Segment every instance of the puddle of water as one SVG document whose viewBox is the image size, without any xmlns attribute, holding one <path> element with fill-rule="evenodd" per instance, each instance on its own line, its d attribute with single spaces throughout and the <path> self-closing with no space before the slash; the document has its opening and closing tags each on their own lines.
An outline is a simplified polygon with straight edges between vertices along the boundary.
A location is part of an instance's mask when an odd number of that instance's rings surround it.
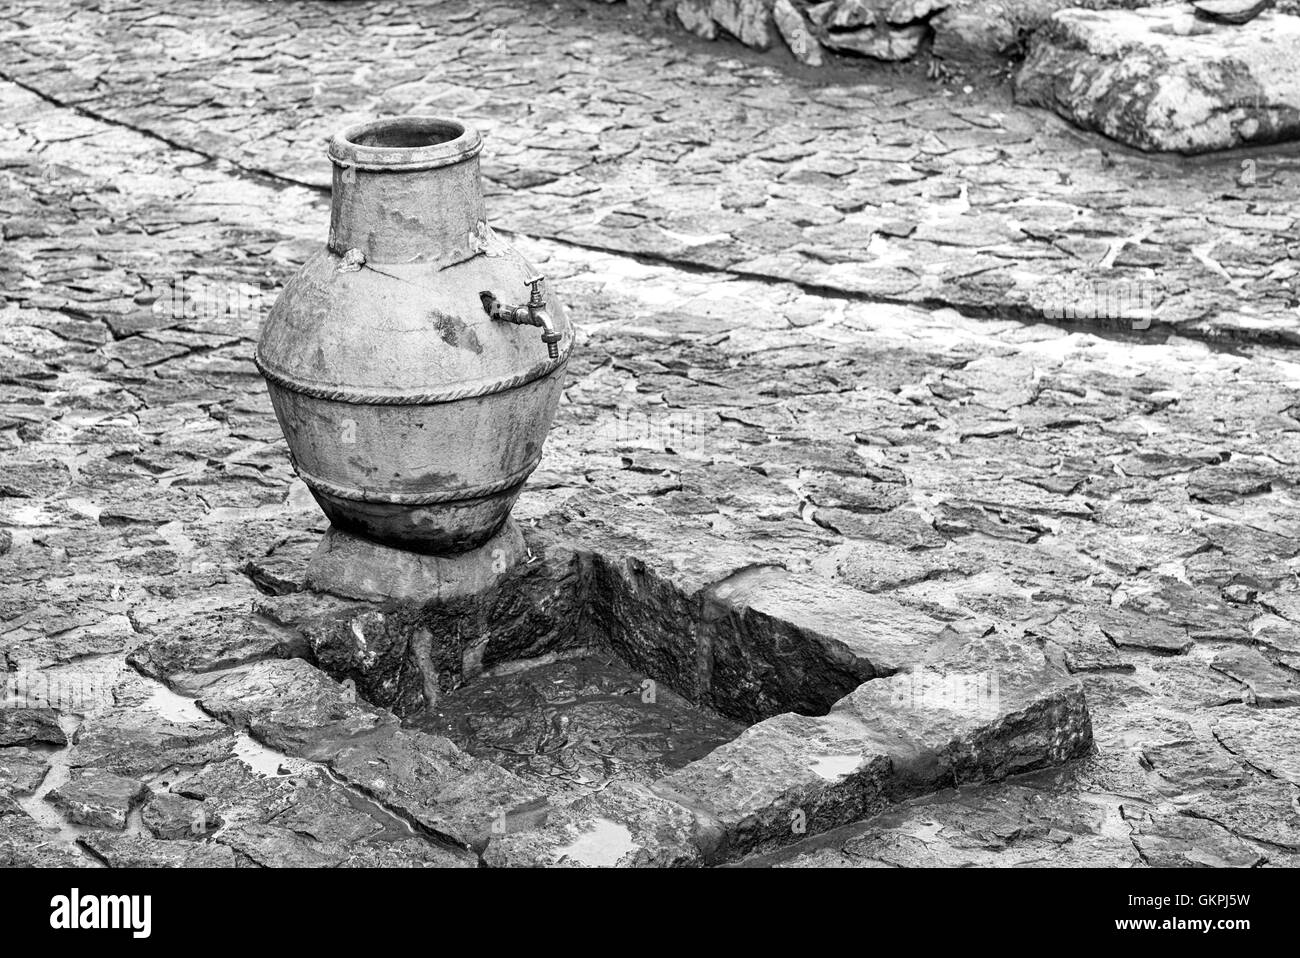
<svg viewBox="0 0 1300 958">
<path fill-rule="evenodd" d="M 1122 808 L 1125 804 L 1145 806 L 1146 802 L 1140 799 L 1136 800 L 1109 793 L 1092 793 L 1084 791 L 1079 793 L 1078 797 L 1081 801 L 1100 809 L 1099 834 L 1105 837 L 1127 841 L 1132 837 L 1133 828 L 1123 815 Z"/>
<path fill-rule="evenodd" d="M 558 855 L 592 867 L 612 867 L 626 854 L 638 848 L 627 828 L 621 824 L 602 818 L 596 818 L 592 829 L 583 833 L 572 843 L 558 850 Z"/>
<path fill-rule="evenodd" d="M 103 867 L 103 863 L 76 844 L 77 839 L 94 829 L 68 822 L 46 798 L 49 794 L 67 783 L 71 776 L 69 757 L 74 737 L 81 724 L 81 716 L 91 714 L 114 704 L 110 690 L 126 666 L 116 655 L 99 655 L 41 669 L 22 670 L 12 676 L 11 704 L 23 707 L 54 708 L 58 714 L 58 722 L 69 744 L 59 747 L 29 746 L 33 750 L 44 754 L 49 765 L 46 775 L 33 794 L 16 798 L 17 803 L 42 827 L 53 830 L 51 840 L 71 845 L 92 867 Z"/>
<path fill-rule="evenodd" d="M 73 512 L 87 518 L 89 518 L 97 522 L 102 511 L 102 507 L 89 500 L 84 498 L 75 497 L 64 500 L 64 505 Z"/>
<path fill-rule="evenodd" d="M 186 535 L 184 529 L 184 525 L 180 520 L 175 520 L 156 527 L 155 533 L 166 542 L 168 546 L 180 555 L 187 556 L 197 551 L 198 547 L 194 540 Z"/>
<path fill-rule="evenodd" d="M 262 745 L 244 731 L 237 731 L 235 755 L 256 772 L 272 777 L 283 777 L 302 774 L 312 768 L 321 767 L 317 763 L 291 757 Z M 151 686 L 149 696 L 139 707 L 174 722 L 183 723 L 211 721 L 211 717 L 200 709 L 195 700 L 179 694 L 162 684 L 147 680 Z"/>
<path fill-rule="evenodd" d="M 7 524 L 14 526 L 27 526 L 36 527 L 49 526 L 57 524 L 57 519 L 54 514 L 40 504 L 34 503 L 26 503 L 10 510 L 7 519 Z"/>
<path fill-rule="evenodd" d="M 820 757 L 809 766 L 813 772 L 823 778 L 830 781 L 837 781 L 850 774 L 858 768 L 862 761 L 862 757 L 859 753 L 851 755 L 830 755 Z"/>
<path fill-rule="evenodd" d="M 282 777 L 301 774 L 313 767 L 313 763 L 289 757 L 265 747 L 243 732 L 238 732 L 234 753 L 241 761 L 255 772 L 271 777 Z"/>
<path fill-rule="evenodd" d="M 139 708 L 153 712 L 170 721 L 181 723 L 210 721 L 210 717 L 199 708 L 194 700 L 176 693 L 162 684 L 148 680 L 150 689 L 148 697 Z"/>
<path fill-rule="evenodd" d="M 104 867 L 103 863 L 76 844 L 78 838 L 94 829 L 67 822 L 58 810 L 45 799 L 48 794 L 66 783 L 70 777 L 68 757 L 71 745 L 46 752 L 50 767 L 41 784 L 32 795 L 16 798 L 17 803 L 42 827 L 53 830 L 50 840 L 71 846 L 84 858 L 90 867 Z M 75 717 L 60 714 L 59 723 L 70 742 L 79 724 Z"/>
<path fill-rule="evenodd" d="M 282 777 L 301 774 L 313 767 L 317 767 L 315 763 L 300 759 L 296 759 L 262 745 L 244 731 L 236 731 L 235 755 L 255 771 L 271 777 Z M 146 679 L 150 687 L 148 697 L 137 707 L 178 723 L 208 722 L 212 718 L 200 709 L 195 700 L 175 692 L 163 684 Z"/>
</svg>

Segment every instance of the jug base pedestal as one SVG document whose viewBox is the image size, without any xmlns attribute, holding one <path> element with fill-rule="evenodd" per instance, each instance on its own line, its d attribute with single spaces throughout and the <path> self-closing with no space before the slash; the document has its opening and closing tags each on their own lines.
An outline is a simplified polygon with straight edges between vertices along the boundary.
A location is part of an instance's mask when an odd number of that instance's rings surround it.
<svg viewBox="0 0 1300 958">
<path fill-rule="evenodd" d="M 522 534 L 510 518 L 501 529 L 482 546 L 461 554 L 446 556 L 425 555 L 385 545 L 330 527 L 308 564 L 305 580 L 306 588 L 349 598 L 376 601 L 392 600 L 419 603 L 442 602 L 487 592 L 494 588 L 510 570 L 523 561 L 527 551 Z"/>
</svg>

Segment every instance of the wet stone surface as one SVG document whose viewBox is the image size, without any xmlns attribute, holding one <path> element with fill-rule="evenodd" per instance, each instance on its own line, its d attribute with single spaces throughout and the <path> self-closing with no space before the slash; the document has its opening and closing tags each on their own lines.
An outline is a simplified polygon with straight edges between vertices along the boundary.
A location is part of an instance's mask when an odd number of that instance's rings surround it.
<svg viewBox="0 0 1300 958">
<path fill-rule="evenodd" d="M 6 708 L 0 711 L 0 746 L 9 746 L 35 744 L 64 745 L 67 741 L 66 736 L 59 724 L 57 712 L 47 709 Z"/>
<path fill-rule="evenodd" d="M 753 855 L 782 864 L 1294 865 L 1297 681 L 1300 671 L 1299 369 L 1294 361 L 1297 161 L 1285 153 L 1175 161 L 1135 155 L 1015 104 L 1002 85 L 962 92 L 905 72 L 807 77 L 650 30 L 597 6 L 296 4 L 291 12 L 246 2 L 22 5 L 0 30 L 0 279 L 0 677 L 6 714 L 0 746 L 0 864 L 464 864 L 693 864 Z M 514 515 L 543 559 L 532 604 L 503 605 L 523 626 L 484 645 L 424 641 L 302 587 L 302 574 L 326 524 L 292 469 L 251 354 L 262 312 L 279 284 L 322 242 L 328 221 L 323 137 L 358 118 L 413 109 L 457 112 L 485 129 L 490 216 L 562 290 L 581 331 L 555 428 Z M 464 730 L 505 661 L 579 649 L 614 652 L 635 676 L 656 679 L 670 715 L 682 695 L 745 727 L 728 741 L 773 769 L 767 803 L 716 750 L 674 769 L 640 739 L 604 789 L 533 773 L 552 707 L 538 690 L 530 719 L 450 734 L 401 725 L 432 704 L 466 702 Z M 623 678 L 573 702 L 569 728 L 618 713 L 668 743 L 686 723 L 623 710 Z M 743 604 L 717 589 L 779 566 L 794 585 Z M 965 686 L 947 655 L 976 639 L 1018 652 L 986 659 Z M 474 751 L 517 735 L 535 750 L 511 769 Z M 857 619 L 825 615 L 828 594 L 859 598 Z M 1014 677 L 1040 670 L 1051 693 L 1024 699 Z M 565 758 L 598 784 L 595 751 L 573 746 Z M 359 614 L 381 654 L 367 660 L 350 629 Z M 206 825 L 184 837 L 186 801 L 203 807 Z M 891 692 L 916 672 L 937 678 L 909 686 L 910 713 Z M 1133 294 L 1120 311 L 1099 308 L 1118 283 Z M 1152 293 L 1153 323 L 1123 311 Z M 539 37 L 576 55 L 537 57 Z"/>
<path fill-rule="evenodd" d="M 152 796 L 142 809 L 142 824 L 154 838 L 167 840 L 199 838 L 220 828 L 223 822 L 219 814 L 205 806 L 203 802 L 168 793 Z"/>
<path fill-rule="evenodd" d="M 472 755 L 487 758 L 524 779 L 538 783 L 549 794 L 565 796 L 602 788 L 614 780 L 649 785 L 670 771 L 697 760 L 743 731 L 743 725 L 696 706 L 670 690 L 627 668 L 611 656 L 598 654 L 478 678 L 462 690 L 451 694 L 412 721 L 415 726 L 450 738 Z"/>
<path fill-rule="evenodd" d="M 0 753 L 0 790 L 14 796 L 32 795 L 43 781 L 49 769 L 49 763 L 45 755 L 40 752 L 25 748 L 10 747 Z"/>
<path fill-rule="evenodd" d="M 48 794 L 46 800 L 60 809 L 69 822 L 74 824 L 96 826 L 121 830 L 126 828 L 128 814 L 148 795 L 148 789 L 142 782 L 98 769 L 78 769 L 71 780 Z"/>
<path fill-rule="evenodd" d="M 163 842 L 144 836 L 115 836 L 98 833 L 80 840 L 80 844 L 109 867 L 123 868 L 237 868 L 236 854 L 224 844 Z"/>
</svg>

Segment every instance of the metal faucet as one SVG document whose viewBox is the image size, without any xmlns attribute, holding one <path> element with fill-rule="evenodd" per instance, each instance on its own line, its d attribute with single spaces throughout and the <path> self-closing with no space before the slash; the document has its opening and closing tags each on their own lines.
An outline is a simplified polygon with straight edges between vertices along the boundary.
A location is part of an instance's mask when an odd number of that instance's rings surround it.
<svg viewBox="0 0 1300 958">
<path fill-rule="evenodd" d="M 480 296 L 484 309 L 492 319 L 504 321 L 520 325 L 540 326 L 543 331 L 541 339 L 547 346 L 549 359 L 558 359 L 558 344 L 562 336 L 556 331 L 552 317 L 548 310 L 540 288 L 546 277 L 541 275 L 524 282 L 531 287 L 530 298 L 526 304 L 517 306 L 502 304 L 491 291 L 481 291 Z"/>
</svg>

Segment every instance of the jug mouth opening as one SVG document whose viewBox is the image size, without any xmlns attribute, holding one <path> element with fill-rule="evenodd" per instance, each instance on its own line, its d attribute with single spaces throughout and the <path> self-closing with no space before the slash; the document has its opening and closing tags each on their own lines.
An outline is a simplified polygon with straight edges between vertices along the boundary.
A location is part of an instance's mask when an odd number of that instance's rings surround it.
<svg viewBox="0 0 1300 958">
<path fill-rule="evenodd" d="M 480 152 L 483 143 L 477 131 L 463 122 L 451 118 L 431 116 L 403 116 L 373 121 L 350 127 L 334 137 L 329 148 L 330 159 L 338 166 L 377 171 L 414 171 L 450 165 L 470 159 Z"/>
</svg>

